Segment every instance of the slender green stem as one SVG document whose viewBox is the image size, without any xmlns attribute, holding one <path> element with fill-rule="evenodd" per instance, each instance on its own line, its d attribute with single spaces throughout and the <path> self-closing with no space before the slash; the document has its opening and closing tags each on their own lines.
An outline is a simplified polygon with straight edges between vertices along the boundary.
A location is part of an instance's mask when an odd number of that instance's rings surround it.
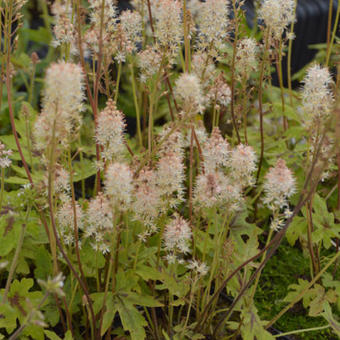
<svg viewBox="0 0 340 340">
<path fill-rule="evenodd" d="M 116 85 L 115 92 L 114 101 L 117 103 L 118 98 L 119 94 L 119 89 L 121 76 L 122 68 L 122 62 L 119 62 L 118 65 L 117 77 L 116 81 Z"/>
<path fill-rule="evenodd" d="M 169 332 L 171 335 L 172 331 L 173 323 L 174 305 L 174 296 L 170 291 L 169 293 Z M 174 275 L 176 281 L 176 262 L 171 264 L 170 265 L 170 276 Z"/>
<path fill-rule="evenodd" d="M 155 82 L 153 86 L 153 89 L 150 95 L 149 106 L 149 112 L 148 133 L 148 149 L 150 157 L 152 153 L 152 149 L 153 129 L 153 111 L 154 109 L 156 96 L 158 88 L 158 84 L 161 76 L 161 72 L 163 67 L 164 59 L 165 56 L 163 56 L 157 73 Z"/>
<path fill-rule="evenodd" d="M 256 291 L 260 279 L 261 273 L 263 271 L 259 271 L 256 277 L 255 281 L 251 295 L 251 301 L 253 301 Z M 270 228 L 267 239 L 265 247 L 268 247 L 268 245 L 271 240 L 273 234 L 273 230 L 274 229 Z M 262 262 L 264 261 L 267 254 L 267 252 L 264 252 L 262 256 L 261 261 Z"/>
<path fill-rule="evenodd" d="M 289 94 L 290 100 L 290 104 L 292 107 L 293 103 L 293 99 L 292 82 L 292 73 L 291 69 L 292 53 L 293 39 L 289 39 L 288 46 L 287 66 L 287 75 Z M 290 29 L 290 33 L 291 37 L 292 37 L 294 33 L 294 28 L 295 22 L 294 19 L 291 23 Z M 294 18 L 296 16 L 296 12 L 297 4 L 298 0 L 295 0 L 294 14 Z"/>
<path fill-rule="evenodd" d="M 282 337 L 284 336 L 296 334 L 308 332 L 321 330 L 326 329 L 330 327 L 330 325 L 326 325 L 324 326 L 316 327 L 304 329 L 300 329 L 283 333 L 282 333 L 275 335 L 274 334 L 274 338 Z"/>
<path fill-rule="evenodd" d="M 29 159 L 31 167 L 33 167 L 33 160 L 31 142 L 31 130 L 30 125 L 31 123 L 29 118 L 29 111 L 27 107 L 27 111 L 25 114 L 25 131 L 27 143 L 27 148 L 29 155 Z M 25 111 L 25 108 L 24 109 Z"/>
<path fill-rule="evenodd" d="M 79 244 L 78 223 L 77 215 L 77 211 L 74 186 L 73 173 L 72 160 L 70 147 L 68 150 L 68 163 L 70 180 L 71 194 L 71 198 L 73 214 L 73 220 L 74 228 L 75 249 L 78 265 L 82 280 L 86 286 L 87 288 L 87 285 L 80 257 Z"/>
<path fill-rule="evenodd" d="M 114 234 L 112 237 L 112 242 L 110 255 L 109 260 L 109 266 L 105 280 L 104 296 L 101 310 L 100 319 L 100 325 L 99 330 L 101 330 L 103 319 L 103 317 L 105 310 L 106 299 L 108 294 L 109 288 L 110 279 L 112 271 L 113 265 L 113 255 L 112 255 L 114 251 Z M 116 226 L 114 225 L 113 225 L 114 227 Z"/>
<path fill-rule="evenodd" d="M 236 6 L 236 0 L 233 0 L 232 5 L 233 3 L 233 8 L 235 15 L 235 35 L 233 43 L 233 51 L 231 69 L 231 113 L 233 126 L 237 137 L 238 143 L 241 143 L 241 139 L 239 133 L 235 115 L 235 69 L 236 59 L 237 47 L 239 35 L 239 27 L 238 10 Z"/>
<path fill-rule="evenodd" d="M 14 256 L 11 265 L 6 283 L 5 288 L 4 295 L 3 293 L 2 303 L 6 303 L 7 299 L 7 296 L 9 292 L 12 281 L 18 262 L 20 253 L 22 249 L 25 233 L 27 222 L 29 216 L 31 211 L 31 207 L 28 207 L 25 218 L 24 222 L 22 226 L 18 242 Z"/>
<path fill-rule="evenodd" d="M 329 0 L 328 20 L 327 27 L 327 44 L 326 55 L 327 57 L 330 49 L 331 35 L 331 33 L 332 18 L 333 10 L 333 4 L 334 0 Z"/>
<path fill-rule="evenodd" d="M 137 97 L 136 86 L 136 82 L 134 72 L 134 66 L 131 62 L 130 64 L 131 74 L 131 79 L 133 94 L 134 103 L 136 112 L 136 117 L 137 133 L 140 147 L 144 146 L 143 145 L 142 135 L 141 128 L 140 114 L 140 110 Z"/>
<path fill-rule="evenodd" d="M 1 214 L 2 208 L 3 200 L 5 184 L 5 169 L 3 168 L 1 168 L 1 181 L 0 198 L 0 212 Z"/>
<path fill-rule="evenodd" d="M 112 293 L 115 293 L 116 288 L 117 274 L 119 262 L 119 252 L 121 236 L 121 229 L 118 225 L 118 229 L 116 239 L 115 253 L 114 266 L 112 274 Z"/>
<path fill-rule="evenodd" d="M 269 47 L 269 28 L 267 28 L 265 32 L 265 41 L 264 54 L 261 63 L 260 72 L 259 87 L 259 91 L 258 95 L 259 99 L 259 111 L 260 125 L 261 147 L 260 157 L 257 174 L 256 179 L 256 184 L 258 184 L 259 179 L 262 167 L 263 160 L 264 156 L 264 137 L 263 116 L 264 115 L 263 108 L 263 86 L 264 78 L 266 70 L 267 52 Z"/>
<path fill-rule="evenodd" d="M 78 287 L 78 283 L 76 280 L 76 283 L 73 289 L 72 290 L 71 298 L 69 303 L 69 307 L 70 313 L 72 309 L 72 305 L 74 301 L 75 297 Z M 73 282 L 73 278 L 71 274 L 72 283 Z"/>
<path fill-rule="evenodd" d="M 311 277 L 313 278 L 316 273 L 317 275 L 318 269 L 317 263 L 316 261 L 314 252 L 314 248 L 312 238 L 313 226 L 312 205 L 312 199 L 306 203 L 307 217 L 307 237 L 308 249 L 310 254 L 311 266 Z"/>
<path fill-rule="evenodd" d="M 135 271 L 137 266 L 138 258 L 139 253 L 141 245 L 141 241 L 139 238 L 137 245 L 136 253 L 135 256 L 133 266 L 133 270 Z"/>
<path fill-rule="evenodd" d="M 340 7 L 338 4 L 337 11 L 334 25 L 331 39 L 328 51 L 327 50 L 326 65 L 327 67 L 329 63 L 332 50 L 335 38 L 338 28 L 340 13 Z"/>
<path fill-rule="evenodd" d="M 243 119 L 244 137 L 244 141 L 246 145 L 248 145 L 247 126 L 247 113 L 248 115 L 247 108 L 247 81 L 245 77 L 242 77 L 242 81 L 241 85 L 242 89 L 242 103 Z"/>
<path fill-rule="evenodd" d="M 35 78 L 36 68 L 36 62 L 33 62 L 33 64 L 31 76 L 30 81 L 30 85 L 28 89 L 28 102 L 32 105 L 34 89 Z"/>
<path fill-rule="evenodd" d="M 284 89 L 283 79 L 282 64 L 282 50 L 283 46 L 282 39 L 281 39 L 279 44 L 279 48 L 278 65 L 278 70 L 279 80 L 281 95 L 281 105 L 283 117 L 283 129 L 285 132 L 288 128 L 288 121 L 286 116 L 285 115 L 285 108 Z"/>
<path fill-rule="evenodd" d="M 81 176 L 82 174 L 81 185 L 82 197 L 85 201 L 86 194 L 86 191 L 84 175 L 85 166 L 84 161 L 83 153 L 81 149 L 80 149 L 79 154 L 80 161 L 81 167 Z M 81 139 L 79 135 L 79 141 L 81 144 Z M 81 148 L 81 146 L 79 147 Z"/>
<path fill-rule="evenodd" d="M 191 285 L 190 297 L 189 304 L 186 317 L 184 326 L 184 330 L 186 329 L 189 319 L 192 306 L 194 300 L 196 284 L 197 284 L 197 277 L 198 275 L 196 271 L 195 275 L 192 286 Z"/>
</svg>

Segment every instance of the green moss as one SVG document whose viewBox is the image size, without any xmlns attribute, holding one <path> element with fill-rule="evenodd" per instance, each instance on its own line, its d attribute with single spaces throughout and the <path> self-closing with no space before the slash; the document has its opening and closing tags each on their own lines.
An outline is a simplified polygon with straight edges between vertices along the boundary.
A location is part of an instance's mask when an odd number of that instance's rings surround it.
<svg viewBox="0 0 340 340">
<path fill-rule="evenodd" d="M 266 266 L 263 271 L 258 289 L 255 297 L 256 305 L 262 320 L 270 320 L 288 304 L 283 301 L 288 292 L 288 286 L 297 282 L 298 278 L 309 279 L 310 271 L 309 259 L 304 257 L 301 249 L 291 247 L 284 241 L 280 246 L 276 253 Z M 275 323 L 273 327 L 283 332 L 287 332 L 299 329 L 309 328 L 322 326 L 328 323 L 321 317 L 312 317 L 308 316 L 308 311 L 303 307 L 300 301 L 290 310 L 285 314 Z M 321 339 L 335 339 L 334 335 L 328 328 L 320 331 L 301 333 L 290 338 L 295 339 L 306 339 L 310 340 Z"/>
</svg>

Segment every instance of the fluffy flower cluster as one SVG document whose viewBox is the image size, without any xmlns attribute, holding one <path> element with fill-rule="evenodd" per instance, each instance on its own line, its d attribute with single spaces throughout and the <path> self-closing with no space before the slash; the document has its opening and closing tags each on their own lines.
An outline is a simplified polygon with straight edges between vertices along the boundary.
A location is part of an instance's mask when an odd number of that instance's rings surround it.
<svg viewBox="0 0 340 340">
<path fill-rule="evenodd" d="M 56 194 L 67 194 L 69 193 L 71 189 L 69 172 L 64 169 L 63 167 L 57 166 L 56 169 L 55 174 L 54 185 L 54 189 Z"/>
<path fill-rule="evenodd" d="M 192 232 L 190 227 L 188 223 L 185 219 L 180 216 L 176 214 L 170 223 L 166 225 L 164 232 L 163 239 L 164 237 L 164 243 L 166 250 L 175 254 L 177 253 L 182 254 L 186 254 L 190 252 L 189 243 L 192 236 Z"/>
<path fill-rule="evenodd" d="M 184 157 L 184 138 L 182 132 L 178 129 L 174 129 L 176 130 L 172 131 L 173 125 L 171 124 L 166 124 L 168 125 L 164 125 L 162 130 L 159 134 L 159 138 L 161 143 L 163 141 L 159 148 L 158 155 L 163 156 L 169 153 L 177 153 L 183 157 Z"/>
<path fill-rule="evenodd" d="M 206 90 L 209 86 L 213 78 L 214 80 L 216 76 L 216 68 L 214 63 L 211 57 L 206 52 L 202 51 L 199 52 L 195 53 L 192 58 L 192 71 L 197 77 L 200 81 L 202 85 L 203 90 Z"/>
<path fill-rule="evenodd" d="M 141 51 L 138 55 L 138 65 L 140 69 L 141 73 L 141 74 L 140 78 L 143 83 L 146 83 L 148 79 L 149 79 L 158 72 L 161 64 L 161 56 L 158 51 L 151 47 L 147 47 L 145 50 Z"/>
<path fill-rule="evenodd" d="M 207 141 L 203 146 L 203 150 L 204 166 L 205 169 L 208 173 L 213 172 L 219 168 L 227 166 L 229 154 L 230 150 L 228 142 L 223 138 L 220 131 L 218 127 L 215 127 Z"/>
<path fill-rule="evenodd" d="M 5 168 L 10 167 L 10 166 L 12 162 L 10 158 L 8 158 L 12 155 L 12 151 L 11 150 L 7 150 L 5 149 L 5 145 L 0 142 L 0 168 L 4 169 Z"/>
<path fill-rule="evenodd" d="M 257 52 L 257 41 L 253 38 L 243 38 L 238 42 L 236 55 L 235 62 L 235 69 L 240 78 L 244 79 L 248 79 L 251 72 L 256 70 L 257 66 L 256 54 Z"/>
<path fill-rule="evenodd" d="M 121 111 L 117 110 L 115 102 L 113 100 L 109 99 L 104 110 L 98 115 L 97 122 L 96 133 L 95 137 L 96 141 L 102 148 L 101 156 L 102 156 L 104 162 L 111 161 L 116 159 L 120 159 L 124 151 L 124 131 L 126 126 L 123 113 Z"/>
<path fill-rule="evenodd" d="M 157 184 L 156 172 L 150 169 L 142 169 L 138 177 L 135 182 L 135 200 L 133 203 L 133 210 L 135 214 L 136 219 L 143 222 L 146 226 L 153 227 L 155 219 L 159 216 L 161 209 L 161 197 L 162 193 Z"/>
<path fill-rule="evenodd" d="M 181 8 L 182 10 L 181 2 L 177 0 L 159 0 L 154 7 L 155 29 L 155 36 L 160 47 L 163 52 L 167 54 L 170 62 L 172 62 L 174 57 L 177 56 L 181 43 L 183 39 L 183 27 L 181 17 Z"/>
<path fill-rule="evenodd" d="M 127 164 L 121 163 L 116 162 L 109 165 L 106 172 L 105 177 L 105 189 L 113 207 L 121 211 L 125 211 L 129 209 L 132 201 L 133 186 L 132 181 L 133 177 L 132 172 L 130 168 Z"/>
<path fill-rule="evenodd" d="M 172 131 L 170 126 L 165 126 L 161 132 L 159 138 L 163 142 L 159 149 L 158 153 L 159 159 L 154 169 L 146 168 L 142 169 L 135 181 L 135 200 L 133 203 L 133 210 L 137 219 L 141 221 L 147 226 L 154 230 L 154 221 L 160 214 L 165 212 L 170 207 L 174 208 L 184 200 L 184 188 L 183 184 L 185 179 L 184 154 L 184 139 L 182 134 L 179 130 Z M 164 137 L 167 140 L 164 142 Z"/>
<path fill-rule="evenodd" d="M 252 147 L 243 144 L 239 144 L 237 147 L 230 152 L 230 156 L 228 162 L 230 169 L 230 176 L 243 187 L 249 186 L 254 184 L 254 178 L 253 174 L 256 169 L 256 162 L 257 158 L 255 153 Z"/>
<path fill-rule="evenodd" d="M 220 74 L 215 80 L 212 87 L 210 89 L 208 93 L 208 98 L 213 102 L 217 104 L 222 106 L 226 106 L 230 103 L 231 99 L 231 91 L 222 74 Z"/>
<path fill-rule="evenodd" d="M 196 183 L 194 191 L 194 203 L 197 209 L 203 211 L 204 209 L 217 208 L 221 208 L 226 209 L 230 211 L 234 211 L 238 209 L 239 203 L 241 199 L 241 187 L 235 183 L 230 182 L 229 178 L 221 171 L 213 171 L 198 175 L 196 179 Z"/>
<path fill-rule="evenodd" d="M 104 9 L 102 12 L 102 8 L 103 0 L 94 0 L 90 2 L 90 15 L 91 27 L 87 31 L 84 37 L 87 46 L 92 53 L 99 53 L 99 44 L 101 33 L 102 35 L 103 50 L 107 53 L 112 54 L 116 46 L 114 42 L 114 35 L 116 31 L 117 27 L 117 20 L 118 10 L 115 0 L 108 0 L 104 2 Z M 103 29 L 101 32 L 101 25 L 102 24 Z"/>
<path fill-rule="evenodd" d="M 228 24 L 229 4 L 229 0 L 208 0 L 201 3 L 201 7 L 198 14 L 199 34 L 199 48 L 204 49 L 208 48 L 210 51 L 214 51 L 217 53 L 216 49 L 222 44 L 227 35 L 228 31 Z"/>
<path fill-rule="evenodd" d="M 205 172 L 200 174 L 196 179 L 196 183 L 194 191 L 194 202 L 197 209 L 211 208 L 226 209 L 232 212 L 238 209 L 242 198 L 242 190 L 246 187 L 254 184 L 254 172 L 256 168 L 256 156 L 254 151 L 251 147 L 240 144 L 236 148 L 231 149 L 228 143 L 222 136 L 218 128 L 214 128 L 212 134 L 204 144 L 203 147 L 204 168 Z"/>
<path fill-rule="evenodd" d="M 274 39 L 278 40 L 281 39 L 283 33 L 289 24 L 295 20 L 294 12 L 295 6 L 295 0 L 264 0 L 260 8 L 259 13 L 259 17 L 264 21 L 265 25 L 269 28 Z"/>
<path fill-rule="evenodd" d="M 170 152 L 161 157 L 159 161 L 158 161 L 156 173 L 157 179 L 157 184 L 159 188 L 164 205 L 172 207 L 176 207 L 178 204 L 184 200 L 184 188 L 183 184 L 185 179 L 185 173 L 184 168 L 183 158 L 181 154 L 177 152 Z"/>
<path fill-rule="evenodd" d="M 99 34 L 102 18 L 103 20 L 103 26 L 106 32 L 111 32 L 115 31 L 116 25 L 116 20 L 118 9 L 116 4 L 116 0 L 106 0 L 104 3 L 104 10 L 102 13 L 102 8 L 103 0 L 91 0 L 90 3 L 90 10 L 91 8 L 90 17 L 91 23 Z M 102 17 L 103 14 L 103 19 Z"/>
<path fill-rule="evenodd" d="M 61 61 L 51 65 L 46 72 L 44 94 L 42 102 L 43 109 L 35 124 L 34 131 L 34 135 L 37 148 L 41 150 L 45 150 L 46 146 L 51 144 L 54 137 L 56 144 L 67 145 L 76 135 L 81 124 L 82 119 L 80 113 L 83 109 L 83 101 L 84 97 L 83 88 L 83 74 L 81 66 L 74 64 Z"/>
<path fill-rule="evenodd" d="M 174 131 L 170 134 L 171 130 L 171 126 L 165 126 L 160 134 L 161 140 L 166 138 L 166 140 L 161 146 L 159 150 L 159 160 L 156 166 L 156 182 L 161 194 L 163 210 L 169 207 L 175 207 L 184 200 L 184 192 L 185 190 L 183 185 L 185 178 L 184 153 L 184 139 L 182 134 L 179 130 Z"/>
<path fill-rule="evenodd" d="M 183 113 L 189 115 L 193 115 L 202 112 L 204 107 L 204 97 L 202 89 L 199 78 L 195 74 L 183 73 L 176 81 L 175 91 L 174 89 L 175 96 L 181 106 Z"/>
<path fill-rule="evenodd" d="M 287 207 L 288 203 L 287 199 L 293 195 L 295 191 L 295 180 L 291 171 L 286 165 L 285 160 L 279 159 L 274 167 L 270 168 L 265 178 L 264 186 L 264 190 L 265 194 L 264 203 L 273 211 Z"/>
<path fill-rule="evenodd" d="M 14 2 L 13 0 L 13 4 L 14 10 L 15 12 L 20 11 L 25 4 L 26 4 L 27 0 L 15 0 Z M 7 5 L 6 2 L 5 4 Z"/>
<path fill-rule="evenodd" d="M 302 96 L 303 108 L 306 114 L 312 118 L 311 120 L 315 119 L 319 119 L 323 117 L 327 117 L 331 111 L 334 101 L 334 99 L 330 88 L 333 82 L 329 71 L 327 67 L 322 67 L 316 64 L 312 66 L 307 70 L 307 74 L 303 81 L 304 85 L 302 92 Z"/>
<path fill-rule="evenodd" d="M 131 54 L 136 51 L 137 46 L 141 41 L 142 23 L 142 19 L 139 13 L 135 11 L 126 10 L 122 12 L 119 18 L 119 23 L 117 26 L 117 31 L 115 41 L 117 45 L 116 57 L 114 58 L 120 63 L 125 62 L 126 56 Z"/>
<path fill-rule="evenodd" d="M 194 272 L 196 272 L 199 277 L 205 276 L 208 272 L 209 268 L 204 262 L 200 262 L 196 260 L 189 260 L 188 266 L 186 267 Z"/>
<path fill-rule="evenodd" d="M 86 219 L 84 231 L 85 237 L 90 238 L 92 246 L 96 251 L 100 251 L 104 254 L 110 251 L 110 242 L 112 241 L 112 237 L 110 237 L 110 232 L 113 228 L 113 219 L 112 208 L 109 200 L 103 193 L 99 193 L 94 199 L 90 201 L 86 214 Z"/>
<path fill-rule="evenodd" d="M 54 16 L 55 22 L 53 30 L 54 34 L 55 41 L 54 39 L 53 45 L 56 47 L 62 44 L 71 44 L 71 52 L 75 47 L 75 32 L 74 27 L 72 23 L 72 7 L 68 4 L 64 2 L 60 3 L 56 1 L 52 6 L 52 13 Z"/>
<path fill-rule="evenodd" d="M 71 199 L 67 199 L 58 210 L 56 216 L 58 222 L 57 227 L 58 235 L 65 244 L 71 246 L 74 242 L 74 230 L 75 226 L 74 222 L 75 222 L 73 205 Z M 83 228 L 83 212 L 81 208 L 77 202 L 75 203 L 76 211 L 76 221 L 78 230 Z"/>
</svg>

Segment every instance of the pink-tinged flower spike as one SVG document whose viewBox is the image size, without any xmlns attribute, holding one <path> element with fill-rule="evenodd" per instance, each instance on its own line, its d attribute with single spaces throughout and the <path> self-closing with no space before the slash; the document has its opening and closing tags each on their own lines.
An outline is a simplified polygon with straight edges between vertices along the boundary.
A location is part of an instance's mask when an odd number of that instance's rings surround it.
<svg viewBox="0 0 340 340">
<path fill-rule="evenodd" d="M 319 119 L 328 117 L 330 113 L 334 103 L 334 99 L 333 95 L 331 91 L 331 87 L 333 83 L 330 73 L 327 67 L 322 67 L 319 65 L 313 65 L 307 70 L 307 74 L 303 81 L 304 85 L 302 92 L 302 96 L 303 108 L 307 116 L 306 119 L 309 121 L 313 121 L 313 119 Z"/>
<path fill-rule="evenodd" d="M 136 11 L 127 10 L 122 12 L 119 18 L 119 23 L 117 26 L 117 32 L 115 38 L 116 43 L 117 41 L 117 51 L 115 57 L 116 61 L 119 63 L 125 62 L 127 56 L 133 54 L 137 48 L 137 44 L 141 43 L 142 39 L 142 19 L 139 13 Z"/>
<path fill-rule="evenodd" d="M 195 74 L 183 73 L 179 77 L 176 81 L 174 92 L 175 96 L 181 107 L 183 114 L 188 115 L 194 115 L 203 112 L 204 106 L 204 98 L 202 89 L 199 78 Z"/>
<path fill-rule="evenodd" d="M 110 251 L 110 245 L 112 241 L 110 234 L 113 228 L 113 220 L 112 207 L 109 200 L 103 193 L 99 193 L 96 197 L 90 201 L 86 215 L 86 220 L 84 233 L 85 237 L 90 238 L 92 246 L 96 251 L 101 251 L 104 255 Z"/>
<path fill-rule="evenodd" d="M 89 50 L 93 53 L 99 53 L 99 43 L 101 34 L 102 32 L 102 44 L 104 55 L 113 54 L 117 47 L 114 39 L 114 35 L 117 29 L 117 20 L 118 10 L 115 0 L 105 0 L 105 4 L 103 20 L 102 19 L 102 8 L 103 0 L 89 0 L 90 6 L 90 17 L 91 27 L 87 31 L 84 36 L 84 40 L 88 46 Z M 101 23 L 103 23 L 103 29 L 101 32 Z"/>
<path fill-rule="evenodd" d="M 179 153 L 169 152 L 160 158 L 158 162 L 156 171 L 157 181 L 163 203 L 164 208 L 175 207 L 184 200 L 184 192 L 185 190 L 183 185 L 185 178 L 185 173 L 184 168 L 183 157 Z"/>
<path fill-rule="evenodd" d="M 157 179 L 156 172 L 150 169 L 142 169 L 138 177 L 135 181 L 135 199 L 133 203 L 133 210 L 136 219 L 142 222 L 147 226 L 152 227 L 156 218 L 160 215 L 160 208 L 162 204 L 161 197 L 161 192 L 158 186 L 156 181 Z"/>
<path fill-rule="evenodd" d="M 203 146 L 203 150 L 202 150 L 204 162 L 204 167 L 207 172 L 213 172 L 219 168 L 227 166 L 228 162 L 229 152 L 230 152 L 228 143 L 222 136 L 220 131 L 218 127 L 215 127 L 212 132 L 210 137 Z"/>
<path fill-rule="evenodd" d="M 198 20 L 199 28 L 199 49 L 207 49 L 210 54 L 212 51 L 214 56 L 217 56 L 219 46 L 223 43 L 227 35 L 228 31 L 228 26 L 229 18 L 228 20 L 229 8 L 229 0 L 208 0 L 205 2 L 201 3 L 201 9 L 198 14 L 199 16 Z"/>
<path fill-rule="evenodd" d="M 72 202 L 69 196 L 58 210 L 56 215 L 57 221 L 57 228 L 58 234 L 62 241 L 67 245 L 72 245 L 74 242 L 74 211 Z M 76 214 L 77 228 L 82 230 L 83 226 L 83 212 L 77 201 L 75 205 L 76 209 Z"/>
<path fill-rule="evenodd" d="M 41 150 L 45 150 L 47 146 L 51 145 L 52 139 L 55 138 L 55 145 L 60 145 L 67 146 L 72 140 L 76 138 L 82 119 L 80 112 L 83 110 L 84 90 L 83 82 L 84 78 L 81 67 L 75 64 L 60 61 L 51 65 L 46 72 L 45 82 L 45 86 L 42 103 L 43 109 L 35 124 L 34 131 L 34 135 L 37 148 Z"/>
<path fill-rule="evenodd" d="M 278 209 L 286 208 L 288 205 L 288 200 L 295 192 L 295 180 L 291 171 L 286 165 L 285 160 L 279 159 L 274 167 L 270 168 L 266 176 L 265 175 L 264 189 L 265 195 L 264 202 L 270 209 L 274 211 Z"/>
<path fill-rule="evenodd" d="M 12 155 L 12 151 L 8 149 L 8 150 L 5 149 L 5 145 L 0 142 L 0 168 L 2 168 L 2 169 L 10 167 L 10 166 L 12 162 L 10 158 L 8 158 Z"/>
<path fill-rule="evenodd" d="M 235 69 L 238 76 L 246 81 L 248 79 L 251 73 L 257 69 L 257 41 L 253 38 L 243 38 L 238 42 L 236 55 L 235 62 Z"/>
<path fill-rule="evenodd" d="M 155 5 L 153 14 L 155 21 L 155 36 L 160 48 L 162 52 L 166 54 L 170 62 L 172 63 L 177 55 L 183 38 L 183 26 L 181 20 L 181 1 L 175 0 L 158 0 L 156 5 Z"/>
<path fill-rule="evenodd" d="M 125 164 L 121 163 L 114 163 L 108 166 L 105 176 L 105 190 L 111 202 L 112 206 L 120 211 L 125 211 L 130 209 L 132 200 L 133 186 L 132 179 L 133 181 L 133 176 L 129 166 Z"/>
<path fill-rule="evenodd" d="M 192 63 L 191 65 L 192 69 L 192 73 L 194 73 L 200 81 L 202 85 L 203 90 L 205 91 L 212 82 L 212 80 L 216 78 L 217 73 L 215 65 L 211 56 L 209 55 L 204 51 L 199 51 L 194 54 L 192 58 Z"/>
<path fill-rule="evenodd" d="M 236 148 L 231 151 L 229 159 L 228 164 L 230 168 L 230 174 L 231 178 L 241 186 L 246 187 L 255 183 L 254 174 L 255 169 L 256 171 L 256 161 L 257 157 L 252 147 L 241 144 L 239 144 Z"/>
<path fill-rule="evenodd" d="M 280 40 L 284 32 L 290 23 L 294 21 L 295 19 L 294 11 L 295 7 L 295 0 L 264 0 L 259 10 L 259 17 L 264 21 L 265 25 L 269 28 L 272 35 L 275 40 Z"/>
<path fill-rule="evenodd" d="M 215 104 L 224 106 L 228 106 L 231 100 L 231 92 L 230 88 L 226 82 L 222 73 L 215 79 L 215 80 L 209 91 L 208 96 L 209 99 L 211 103 L 215 103 Z"/>
<path fill-rule="evenodd" d="M 161 63 L 161 56 L 158 51 L 157 51 L 152 47 L 147 47 L 145 50 L 141 51 L 138 55 L 138 66 L 140 69 L 141 73 L 140 78 L 141 82 L 145 83 L 156 74 L 159 70 Z"/>
<path fill-rule="evenodd" d="M 188 222 L 183 218 L 177 214 L 175 214 L 171 222 L 166 225 L 163 237 L 164 239 L 164 243 L 166 250 L 174 253 L 185 254 L 190 252 L 189 244 L 192 236 L 192 232 Z"/>
<path fill-rule="evenodd" d="M 52 14 L 54 15 L 55 23 L 53 30 L 55 38 L 53 45 L 56 47 L 64 43 L 73 44 L 75 41 L 75 32 L 74 27 L 72 23 L 72 8 L 70 4 L 55 2 L 51 8 Z"/>
<path fill-rule="evenodd" d="M 241 187 L 236 183 L 231 183 L 225 175 L 221 172 L 215 171 L 197 176 L 194 191 L 194 201 L 195 209 L 204 213 L 206 209 L 214 208 L 221 209 L 231 212 L 233 212 L 239 209 L 239 205 L 242 198 L 241 191 Z"/>
<path fill-rule="evenodd" d="M 126 125 L 122 111 L 117 110 L 115 102 L 113 100 L 109 99 L 104 110 L 98 115 L 97 121 L 97 125 L 95 138 L 97 143 L 103 148 L 101 154 L 104 162 L 116 160 L 121 160 L 125 150 L 124 143 L 124 132 Z"/>
<path fill-rule="evenodd" d="M 184 158 L 184 139 L 183 135 L 179 129 L 172 131 L 171 132 L 173 125 L 174 124 L 171 123 L 164 125 L 161 132 L 160 131 L 159 137 L 160 141 L 164 140 L 163 141 L 159 148 L 158 155 L 161 157 L 169 153 L 176 153 L 180 155 L 180 156 Z"/>
<path fill-rule="evenodd" d="M 118 10 L 116 3 L 116 0 L 105 0 L 105 4 L 103 21 L 103 25 L 105 32 L 114 32 L 116 28 L 116 25 Z M 102 14 L 102 8 L 103 0 L 89 0 L 90 6 L 90 16 L 91 24 L 93 25 L 99 36 Z"/>
</svg>

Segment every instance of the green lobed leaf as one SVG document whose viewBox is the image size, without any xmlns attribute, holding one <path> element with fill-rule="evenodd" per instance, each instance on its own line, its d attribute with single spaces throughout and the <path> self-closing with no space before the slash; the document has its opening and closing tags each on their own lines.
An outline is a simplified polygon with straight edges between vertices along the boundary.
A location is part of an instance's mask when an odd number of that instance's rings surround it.
<svg viewBox="0 0 340 340">
<path fill-rule="evenodd" d="M 124 330 L 129 332 L 131 336 L 131 340 L 142 340 L 146 338 L 145 327 L 147 326 L 147 322 L 140 312 L 130 303 L 120 298 L 117 301 L 117 308 Z"/>
</svg>

